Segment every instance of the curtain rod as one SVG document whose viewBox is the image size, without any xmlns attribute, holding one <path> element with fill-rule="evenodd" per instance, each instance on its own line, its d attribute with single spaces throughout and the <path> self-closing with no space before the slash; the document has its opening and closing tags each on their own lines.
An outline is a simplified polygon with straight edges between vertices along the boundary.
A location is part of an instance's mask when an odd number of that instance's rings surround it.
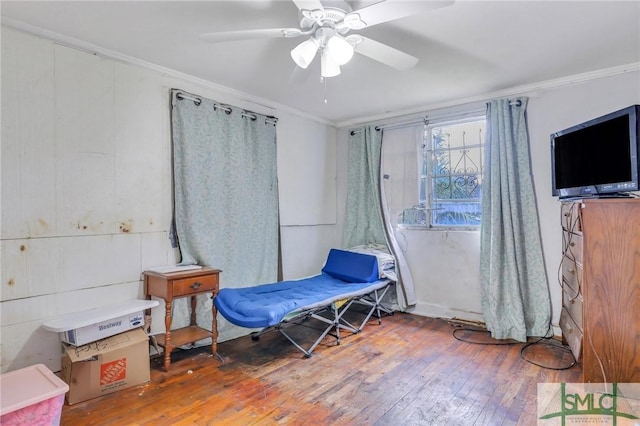
<svg viewBox="0 0 640 426">
<path fill-rule="evenodd" d="M 418 124 L 423 123 L 421 124 L 426 124 L 426 117 L 419 120 L 414 120 L 400 123 L 383 125 L 375 126 L 375 130 L 377 131 L 394 129 L 412 126 Z M 352 130 L 349 134 L 354 135 L 362 132 L 362 129 L 356 129 Z"/>
<path fill-rule="evenodd" d="M 180 100 L 186 99 L 187 100 L 192 100 L 196 106 L 199 106 L 203 100 L 201 98 L 190 96 L 182 92 L 176 92 L 176 98 Z M 233 110 L 230 106 L 217 103 L 214 102 L 214 109 L 220 109 L 226 113 L 231 114 Z M 243 110 L 240 116 L 248 118 L 252 120 L 256 120 L 257 116 L 255 113 L 249 112 Z M 267 116 L 265 119 L 265 123 L 270 123 L 275 125 L 278 121 L 278 118 L 276 117 Z"/>
<path fill-rule="evenodd" d="M 412 126 L 421 123 L 428 124 L 430 120 L 428 114 L 423 119 L 419 120 L 414 120 L 406 122 L 400 123 L 375 126 L 375 130 L 379 131 L 382 130 L 388 130 L 395 129 Z M 486 113 L 486 109 L 477 109 L 456 113 L 452 113 L 444 115 L 438 116 L 434 116 L 431 120 L 441 120 L 454 117 L 459 117 L 479 114 Z M 514 101 L 510 101 L 509 106 L 521 107 L 522 103 L 520 99 Z M 355 129 L 350 131 L 351 136 L 362 132 L 362 129 Z"/>
</svg>

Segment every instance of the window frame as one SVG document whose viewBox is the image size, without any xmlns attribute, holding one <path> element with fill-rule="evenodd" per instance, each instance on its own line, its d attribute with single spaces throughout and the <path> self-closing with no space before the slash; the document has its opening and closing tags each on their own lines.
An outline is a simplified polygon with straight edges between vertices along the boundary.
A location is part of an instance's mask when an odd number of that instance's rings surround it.
<svg viewBox="0 0 640 426">
<path fill-rule="evenodd" d="M 486 139 L 486 112 L 473 114 L 461 114 L 460 116 L 437 120 L 432 120 L 425 122 L 422 142 L 420 148 L 421 155 L 418 159 L 419 163 L 418 206 L 425 211 L 426 221 L 425 225 L 402 225 L 408 228 L 420 228 L 439 231 L 480 231 L 481 224 L 476 225 L 464 224 L 457 225 L 453 224 L 440 224 L 434 223 L 434 213 L 433 182 L 434 178 L 433 171 L 434 161 L 433 157 L 436 150 L 433 145 L 432 129 L 436 128 L 468 123 L 484 121 L 484 132 L 480 142 L 469 145 L 462 145 L 462 148 L 480 149 L 480 162 L 478 175 L 482 175 L 484 164 L 484 154 Z M 482 198 L 480 193 L 479 198 L 453 199 L 447 202 L 464 204 L 478 203 L 481 209 Z M 441 176 L 469 176 L 464 173 L 454 173 Z M 460 149 L 459 146 L 454 148 L 446 148 L 450 151 Z"/>
</svg>

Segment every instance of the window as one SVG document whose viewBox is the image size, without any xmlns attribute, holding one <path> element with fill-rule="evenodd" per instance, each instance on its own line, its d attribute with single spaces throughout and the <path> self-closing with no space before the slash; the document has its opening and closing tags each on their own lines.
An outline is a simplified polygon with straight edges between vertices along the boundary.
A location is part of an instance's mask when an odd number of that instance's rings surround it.
<svg viewBox="0 0 640 426">
<path fill-rule="evenodd" d="M 483 164 L 484 136 L 486 124 L 484 116 L 476 117 L 447 122 L 431 123 L 425 126 L 420 165 L 418 205 L 404 211 L 399 219 L 399 224 L 411 226 L 425 226 L 430 228 L 459 229 L 478 228 L 481 223 L 481 191 Z"/>
</svg>

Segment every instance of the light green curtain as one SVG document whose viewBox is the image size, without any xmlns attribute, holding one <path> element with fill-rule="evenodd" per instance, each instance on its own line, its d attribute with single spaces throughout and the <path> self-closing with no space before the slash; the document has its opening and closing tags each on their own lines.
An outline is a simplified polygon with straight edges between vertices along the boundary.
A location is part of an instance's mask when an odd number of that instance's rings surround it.
<svg viewBox="0 0 640 426">
<path fill-rule="evenodd" d="M 175 208 L 175 225 L 183 264 L 206 265 L 221 269 L 222 286 L 241 287 L 276 281 L 278 272 L 279 219 L 276 150 L 276 128 L 274 120 L 260 114 L 246 113 L 239 108 L 217 105 L 215 101 L 179 91 L 172 90 L 172 124 Z M 211 325 L 211 297 L 199 299 L 198 323 L 208 329 Z M 219 317 L 219 340 L 225 340 L 246 333 Z"/>
<path fill-rule="evenodd" d="M 392 305 L 404 309 L 416 303 L 415 291 L 411 274 L 403 253 L 396 240 L 386 204 L 384 193 L 381 189 L 381 162 L 383 134 L 381 130 L 376 130 L 374 126 L 367 126 L 350 132 L 348 140 L 348 174 L 345 225 L 343 236 L 343 244 L 345 248 L 369 244 L 378 244 L 386 246 L 395 259 L 396 284 L 395 295 L 391 291 L 385 301 Z"/>
<path fill-rule="evenodd" d="M 546 336 L 550 328 L 551 308 L 547 275 L 544 263 L 535 195 L 531 172 L 528 132 L 526 118 L 527 97 L 512 100 L 504 99 L 489 102 L 487 112 L 487 132 L 485 154 L 485 169 L 483 177 L 480 275 L 481 285 L 483 314 L 486 325 L 492 336 L 497 339 L 513 339 L 525 342 L 528 336 Z"/>
<path fill-rule="evenodd" d="M 384 229 L 380 199 L 380 165 L 382 138 L 382 132 L 376 130 L 374 126 L 367 126 L 359 130 L 350 132 L 348 140 L 348 171 L 346 212 L 343 244 L 347 248 L 365 244 L 379 244 L 386 245 L 386 239 Z"/>
</svg>

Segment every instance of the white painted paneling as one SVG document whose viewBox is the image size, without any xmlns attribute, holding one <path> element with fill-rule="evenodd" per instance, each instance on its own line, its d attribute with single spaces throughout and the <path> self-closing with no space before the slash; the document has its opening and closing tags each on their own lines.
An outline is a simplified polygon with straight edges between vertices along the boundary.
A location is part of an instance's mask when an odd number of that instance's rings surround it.
<svg viewBox="0 0 640 426">
<path fill-rule="evenodd" d="M 138 278 L 141 270 L 141 234 L 124 234 L 122 235 L 108 235 L 17 240 L 2 240 L 2 264 L 3 272 L 2 301 L 10 300 L 94 287 L 130 281 Z"/>
<path fill-rule="evenodd" d="M 130 281 L 133 278 L 138 278 L 141 270 L 140 247 L 140 234 L 123 234 L 119 235 L 109 235 L 78 237 L 68 237 L 60 240 L 60 249 L 64 256 L 61 262 L 60 282 L 62 291 L 68 291 Z"/>
<path fill-rule="evenodd" d="M 338 244 L 341 238 L 335 226 L 325 225 L 320 225 L 316 226 L 309 226 L 283 227 L 281 230 L 282 241 L 283 273 L 283 279 L 297 279 L 303 277 L 319 274 L 325 262 L 330 249 L 333 248 L 341 248 Z"/>
<path fill-rule="evenodd" d="M 55 293 L 61 289 L 60 270 L 63 254 L 60 249 L 60 238 L 35 238 L 33 239 L 5 240 L 1 242 L 3 256 L 1 260 L 3 276 L 1 300 L 3 301 Z"/>
<path fill-rule="evenodd" d="M 2 173 L 1 178 L 2 196 L 1 238 L 22 238 L 55 235 L 56 212 L 54 114 L 54 61 L 52 43 L 2 27 L 2 134 Z"/>
<path fill-rule="evenodd" d="M 161 79 L 155 72 L 123 64 L 115 64 L 115 152 L 116 168 L 115 177 L 116 207 L 115 216 L 118 232 L 146 232 L 168 230 L 169 222 L 163 209 L 165 199 L 169 194 L 163 178 L 172 165 L 165 160 L 163 138 L 163 109 L 168 109 L 168 97 L 161 87 Z"/>
<path fill-rule="evenodd" d="M 116 199 L 115 194 L 115 178 L 114 75 L 114 63 L 105 59 L 55 44 L 55 81 L 57 160 L 58 171 L 57 190 L 59 231 L 61 235 L 83 235 L 115 232 L 118 227 L 115 218 Z"/>
<path fill-rule="evenodd" d="M 56 293 L 55 298 L 51 301 L 56 307 L 56 312 L 54 316 L 58 316 L 90 309 L 102 307 L 125 301 L 136 299 L 140 299 L 142 294 L 141 282 L 138 280 L 113 284 L 67 292 Z"/>
<path fill-rule="evenodd" d="M 336 134 L 334 128 L 282 112 L 277 127 L 279 192 L 280 196 L 280 218 L 282 226 L 297 225 L 336 224 Z"/>
<path fill-rule="evenodd" d="M 141 272 L 151 267 L 158 266 L 176 264 L 178 260 L 176 252 L 171 246 L 168 234 L 165 230 L 164 232 L 157 232 L 141 234 Z"/>
<path fill-rule="evenodd" d="M 2 306 L 1 317 L 3 327 L 22 323 L 26 320 L 44 320 L 68 314 L 111 305 L 130 300 L 143 299 L 140 281 L 123 283 L 67 292 L 61 292 L 5 302 Z"/>
<path fill-rule="evenodd" d="M 28 321 L 2 327 L 2 356 L 0 360 L 0 367 L 3 372 L 11 371 L 39 363 L 44 364 L 53 371 L 59 371 L 61 367 L 61 346 L 59 336 L 55 333 L 48 332 L 40 327 L 42 321 Z"/>
<path fill-rule="evenodd" d="M 25 319 L 34 320 L 41 320 L 58 316 L 59 312 L 57 304 L 58 300 L 56 294 L 47 295 L 7 301 L 2 304 L 1 318 L 3 327 L 23 323 Z"/>
</svg>

